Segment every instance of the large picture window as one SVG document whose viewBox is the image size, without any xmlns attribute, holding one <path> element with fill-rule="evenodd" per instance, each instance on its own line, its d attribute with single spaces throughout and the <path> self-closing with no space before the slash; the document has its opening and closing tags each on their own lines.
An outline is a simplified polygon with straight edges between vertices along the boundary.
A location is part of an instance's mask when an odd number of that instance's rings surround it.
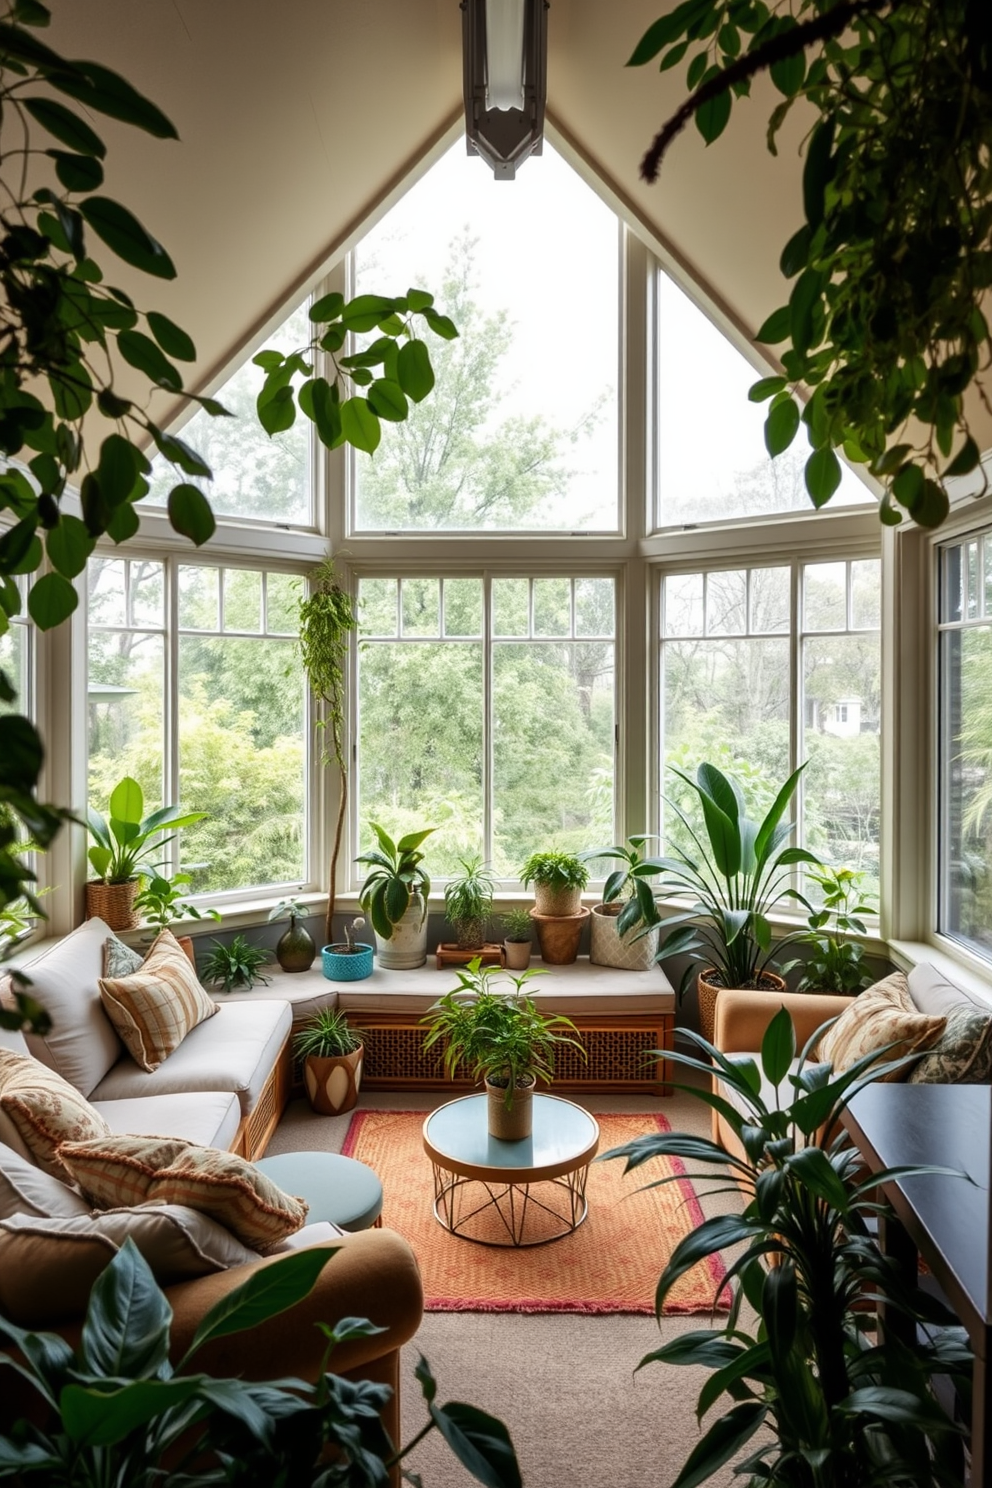
<svg viewBox="0 0 992 1488">
<path fill-rule="evenodd" d="M 992 962 L 992 530 L 944 547 L 940 552 L 939 613 L 939 706 L 938 929 Z"/>
<path fill-rule="evenodd" d="M 480 852 L 502 878 L 515 879 L 525 858 L 537 848 L 587 849 L 612 836 L 614 815 L 616 585 L 611 576 L 366 577 L 359 584 L 362 641 L 358 661 L 358 784 L 355 794 L 359 841 L 367 841 L 369 819 L 383 823 L 393 833 L 429 825 L 439 828 L 429 850 L 432 870 L 440 876 L 457 870 L 459 856 Z"/>
</svg>

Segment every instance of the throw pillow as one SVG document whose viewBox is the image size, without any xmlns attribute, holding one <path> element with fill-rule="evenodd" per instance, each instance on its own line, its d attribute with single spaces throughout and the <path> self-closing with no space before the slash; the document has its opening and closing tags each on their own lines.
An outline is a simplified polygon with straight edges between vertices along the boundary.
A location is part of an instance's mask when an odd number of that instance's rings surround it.
<svg viewBox="0 0 992 1488">
<path fill-rule="evenodd" d="M 144 956 L 135 951 L 112 934 L 104 941 L 103 956 L 103 977 L 108 978 L 126 977 L 139 970 L 144 963 Z"/>
<path fill-rule="evenodd" d="M 201 987 L 186 954 L 170 931 L 163 930 L 153 944 L 139 971 L 125 977 L 101 979 L 99 985 L 104 1008 L 135 1062 L 149 1073 L 157 1069 L 179 1046 L 191 1029 L 217 1013 L 218 1008 Z"/>
<path fill-rule="evenodd" d="M 986 1083 L 992 1071 L 992 1017 L 967 1007 L 962 1007 L 948 1014 L 945 1031 L 912 1070 L 908 1083 Z"/>
<path fill-rule="evenodd" d="M 36 1326 L 85 1311 L 92 1283 L 128 1238 L 132 1239 L 161 1286 L 256 1262 L 259 1256 L 206 1216 L 186 1207 L 166 1205 L 113 1210 L 101 1214 L 48 1218 L 20 1214 L 0 1222 L 0 1312 L 10 1320 Z"/>
<path fill-rule="evenodd" d="M 65 1143 L 58 1154 L 85 1196 L 98 1208 L 149 1203 L 183 1205 L 210 1216 L 250 1248 L 266 1250 L 303 1226 L 309 1208 L 303 1200 L 287 1195 L 243 1157 L 175 1139 L 112 1136 L 107 1139 Z"/>
<path fill-rule="evenodd" d="M 862 1057 L 875 1050 L 887 1050 L 878 1057 L 883 1064 L 913 1053 L 921 1053 L 930 1048 L 940 1037 L 946 1026 L 946 1017 L 919 1013 L 911 999 L 906 978 L 901 972 L 895 972 L 857 996 L 821 1038 L 816 1051 L 817 1059 L 831 1064 L 835 1073 L 842 1073 Z M 905 1080 L 911 1068 L 907 1065 L 884 1076 L 885 1081 Z"/>
<path fill-rule="evenodd" d="M 20 1213 L 40 1217 L 73 1217 L 90 1214 L 90 1207 L 75 1190 L 47 1173 L 8 1147 L 0 1145 L 0 1221 Z"/>
<path fill-rule="evenodd" d="M 31 1057 L 0 1049 L 0 1109 L 9 1118 L 34 1160 L 47 1172 L 56 1177 L 65 1177 L 56 1153 L 60 1144 L 67 1141 L 84 1141 L 111 1135 L 109 1126 L 80 1093 L 54 1072 Z"/>
</svg>

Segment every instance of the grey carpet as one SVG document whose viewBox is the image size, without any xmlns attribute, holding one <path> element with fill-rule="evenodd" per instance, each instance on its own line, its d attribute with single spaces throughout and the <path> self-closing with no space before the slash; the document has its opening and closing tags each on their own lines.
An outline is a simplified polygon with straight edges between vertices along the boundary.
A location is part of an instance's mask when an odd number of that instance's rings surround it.
<svg viewBox="0 0 992 1488">
<path fill-rule="evenodd" d="M 404 1350 L 403 1401 L 404 1440 L 409 1440 L 425 1421 L 425 1410 L 413 1372 L 419 1352 L 426 1356 L 439 1383 L 440 1400 L 461 1399 L 494 1413 L 509 1426 L 528 1488 L 667 1488 L 699 1437 L 694 1408 L 697 1391 L 706 1372 L 653 1364 L 634 1374 L 639 1359 L 676 1333 L 708 1325 L 705 1317 L 665 1318 L 659 1328 L 652 1318 L 621 1316 L 482 1314 L 427 1314 L 416 1339 Z M 305 1100 L 292 1101 L 268 1149 L 271 1154 L 301 1149 L 339 1151 L 351 1117 L 315 1117 Z M 669 1098 L 592 1096 L 580 1100 L 592 1110 L 661 1111 L 675 1128 L 709 1135 L 709 1110 L 686 1094 Z M 422 1475 L 425 1488 L 463 1488 L 472 1482 L 435 1433 L 416 1448 L 407 1465 Z M 446 1097 L 377 1092 L 364 1095 L 360 1104 L 371 1108 L 430 1109 Z M 702 1199 L 707 1214 L 727 1208 L 733 1199 Z M 732 1483 L 730 1470 L 711 1480 L 719 1486 Z"/>
</svg>

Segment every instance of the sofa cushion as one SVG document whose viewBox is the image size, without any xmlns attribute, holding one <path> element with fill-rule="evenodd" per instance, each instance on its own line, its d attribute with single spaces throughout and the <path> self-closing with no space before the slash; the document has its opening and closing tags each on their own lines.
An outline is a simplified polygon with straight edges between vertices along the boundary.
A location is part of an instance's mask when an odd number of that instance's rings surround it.
<svg viewBox="0 0 992 1488">
<path fill-rule="evenodd" d="M 46 1035 L 26 1035 L 29 1051 L 87 1097 L 124 1052 L 120 1041 L 103 1008 L 98 984 L 102 973 L 103 945 L 111 930 L 101 919 L 90 919 L 22 968 L 31 981 L 31 993 L 45 1007 L 53 1022 Z"/>
<path fill-rule="evenodd" d="M 922 1053 L 936 1043 L 946 1027 L 946 1017 L 919 1012 L 911 998 L 906 977 L 900 972 L 895 972 L 852 999 L 850 1005 L 820 1039 L 816 1051 L 817 1058 L 832 1065 L 835 1073 L 842 1073 L 858 1060 L 874 1050 L 887 1051 L 878 1057 L 885 1063 L 913 1053 Z M 906 1080 L 910 1066 L 905 1065 L 881 1077 L 887 1081 Z"/>
<path fill-rule="evenodd" d="M 909 1077 L 909 1083 L 985 1083 L 992 1077 L 992 1005 L 951 982 L 930 964 L 922 963 L 912 969 L 908 976 L 909 991 L 914 1003 L 921 1012 L 946 1016 L 947 1023 L 943 1034 L 914 1067 Z"/>
<path fill-rule="evenodd" d="M 26 1160 L 10 1148 L 0 1145 L 0 1220 L 19 1214 L 28 1214 L 37 1217 L 76 1217 L 89 1214 L 90 1207 L 73 1188 L 46 1173 L 32 1162 Z"/>
<path fill-rule="evenodd" d="M 100 978 L 99 987 L 104 1009 L 133 1059 L 144 1071 L 151 1073 L 170 1057 L 194 1028 L 217 1014 L 217 1007 L 200 985 L 186 955 L 170 931 L 165 929 L 156 939 L 139 970 L 126 977 Z"/>
<path fill-rule="evenodd" d="M 145 956 L 133 949 L 114 935 L 109 935 L 104 942 L 102 976 L 106 978 L 115 978 L 128 976 L 141 969 Z"/>
<path fill-rule="evenodd" d="M 193 1093 L 174 1093 L 103 1102 L 93 1102 L 93 1106 L 114 1135 L 169 1136 L 202 1145 L 228 1150 L 234 1146 L 242 1120 L 241 1106 L 236 1095 L 229 1092 L 197 1092 Z"/>
<path fill-rule="evenodd" d="M 264 1000 L 220 1005 L 217 1015 L 193 1029 L 170 1057 L 151 1074 L 143 1072 L 133 1060 L 125 1056 L 103 1079 L 92 1095 L 97 1102 L 155 1094 L 219 1091 L 233 1092 L 238 1096 L 244 1116 L 251 1112 L 291 1030 L 291 1015 L 287 1003 Z"/>
<path fill-rule="evenodd" d="M 93 1282 L 128 1238 L 132 1239 L 160 1284 L 167 1285 L 258 1261 L 260 1257 L 206 1215 L 180 1205 L 146 1206 L 68 1217 L 44 1218 L 23 1214 L 0 1221 L 0 1312 L 10 1320 L 36 1327 L 84 1312 Z"/>
<path fill-rule="evenodd" d="M 79 1092 L 59 1075 L 32 1057 L 0 1050 L 0 1108 L 10 1120 L 33 1158 L 44 1170 L 57 1177 L 64 1176 L 55 1151 L 61 1143 L 70 1140 L 82 1141 L 111 1134 L 108 1125 Z"/>
<path fill-rule="evenodd" d="M 101 1139 L 63 1144 L 59 1156 L 87 1198 L 97 1207 L 106 1208 L 147 1203 L 181 1204 L 213 1217 L 246 1245 L 264 1249 L 276 1244 L 303 1225 L 309 1208 L 303 1200 L 286 1194 L 248 1161 L 232 1153 L 169 1139 L 130 1137 L 109 1137 Z"/>
</svg>

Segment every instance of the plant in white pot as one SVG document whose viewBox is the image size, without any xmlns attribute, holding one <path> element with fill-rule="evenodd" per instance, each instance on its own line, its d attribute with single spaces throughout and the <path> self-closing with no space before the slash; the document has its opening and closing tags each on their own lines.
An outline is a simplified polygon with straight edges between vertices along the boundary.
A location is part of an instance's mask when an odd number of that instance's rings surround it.
<svg viewBox="0 0 992 1488">
<path fill-rule="evenodd" d="M 444 1070 L 452 1079 L 463 1064 L 475 1080 L 484 1080 L 488 1096 L 488 1126 L 491 1136 L 508 1141 L 524 1140 L 532 1131 L 532 1098 L 538 1077 L 548 1082 L 553 1078 L 556 1047 L 568 1043 L 586 1057 L 574 1024 L 565 1015 L 544 1015 L 523 989 L 527 980 L 542 973 L 530 970 L 511 977 L 497 967 L 484 967 L 479 957 L 457 972 L 458 986 L 436 1002 L 422 1021 L 430 1025 L 424 1046 L 426 1051 L 442 1040 Z M 501 977 L 510 984 L 499 987 Z"/>
<path fill-rule="evenodd" d="M 603 859 L 614 861 L 623 865 L 610 872 L 605 881 L 602 902 L 591 907 L 590 930 L 590 961 L 595 964 L 638 971 L 648 970 L 657 959 L 658 931 L 656 927 L 645 932 L 637 929 L 642 917 L 648 918 L 654 903 L 653 892 L 646 881 L 635 876 L 634 870 L 645 861 L 643 850 L 647 842 L 659 840 L 644 833 L 630 836 L 626 845 L 617 844 L 592 850 L 581 855 L 585 863 Z M 633 900 L 637 909 L 624 917 L 625 909 Z"/>
<path fill-rule="evenodd" d="M 427 913 L 430 879 L 422 864 L 424 856 L 419 847 L 435 829 L 431 827 L 405 835 L 395 843 L 381 825 L 371 822 L 379 847 L 357 858 L 370 869 L 359 891 L 360 904 L 379 938 L 378 953 L 380 966 L 395 969 L 408 969 L 423 965 L 426 960 Z"/>
<path fill-rule="evenodd" d="M 312 1107 L 318 1114 L 337 1115 L 352 1109 L 357 1102 L 360 1089 L 364 1052 L 364 1045 L 357 1032 L 351 1028 L 344 1012 L 336 1008 L 326 1007 L 319 1010 L 294 1036 L 293 1045 L 296 1058 L 302 1060 L 304 1085 Z"/>
<path fill-rule="evenodd" d="M 503 947 L 506 967 L 511 970 L 525 970 L 529 965 L 533 947 L 532 942 L 533 921 L 528 910 L 520 908 L 506 910 L 502 915 L 504 931 Z"/>
</svg>

